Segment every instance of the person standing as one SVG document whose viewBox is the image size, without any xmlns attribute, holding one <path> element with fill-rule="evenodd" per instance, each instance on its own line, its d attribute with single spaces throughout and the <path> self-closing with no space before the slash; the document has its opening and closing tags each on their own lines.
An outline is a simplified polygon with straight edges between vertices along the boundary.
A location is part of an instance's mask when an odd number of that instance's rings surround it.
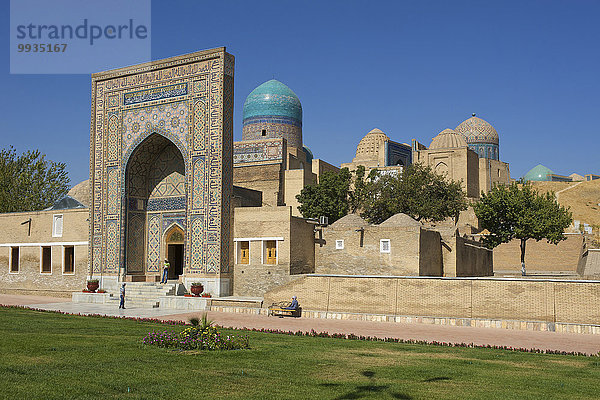
<svg viewBox="0 0 600 400">
<path fill-rule="evenodd" d="M 168 273 L 169 267 L 170 269 L 170 264 L 167 258 L 166 260 L 165 258 L 164 262 L 163 275 L 161 280 L 160 283 L 167 283 Z"/>
<path fill-rule="evenodd" d="M 125 288 L 126 284 L 124 283 L 123 283 L 121 288 L 120 289 L 120 302 L 119 309 L 125 309 L 124 303 L 125 301 Z"/>
</svg>

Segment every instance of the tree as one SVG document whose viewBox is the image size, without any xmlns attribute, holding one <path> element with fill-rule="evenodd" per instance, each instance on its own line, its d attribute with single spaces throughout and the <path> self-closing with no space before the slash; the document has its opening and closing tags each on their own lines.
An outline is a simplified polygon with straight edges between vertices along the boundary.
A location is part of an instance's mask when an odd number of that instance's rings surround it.
<svg viewBox="0 0 600 400">
<path fill-rule="evenodd" d="M 327 216 L 331 224 L 348 213 L 349 209 L 349 196 L 352 173 L 347 168 L 343 168 L 337 173 L 328 171 L 323 173 L 318 184 L 306 186 L 302 190 L 296 197 L 301 205 L 298 208 L 304 218 L 317 218 L 321 216 Z"/>
<path fill-rule="evenodd" d="M 12 147 L 0 150 L 0 212 L 8 212 L 41 210 L 50 206 L 57 200 L 66 195 L 69 189 L 70 180 L 65 170 L 66 166 L 64 163 L 57 163 L 46 159 L 44 155 L 39 150 L 29 151 L 17 156 L 16 150 Z"/>
<path fill-rule="evenodd" d="M 548 243 L 556 244 L 565 239 L 563 232 L 572 223 L 572 215 L 570 211 L 558 203 L 553 192 L 548 192 L 540 194 L 533 190 L 529 184 L 521 186 L 513 182 L 509 187 L 499 186 L 494 188 L 487 194 L 482 193 L 480 201 L 474 207 L 475 213 L 480 223 L 481 227 L 488 230 L 489 234 L 484 237 L 484 243 L 491 248 L 514 239 L 520 239 L 522 276 L 526 274 L 525 263 L 526 240 L 532 239 L 539 240 L 546 239 Z"/>
<path fill-rule="evenodd" d="M 352 187 L 348 195 L 350 212 L 355 213 L 359 211 L 362 207 L 369 195 L 370 185 L 378 179 L 378 172 L 376 169 L 372 169 L 369 174 L 365 177 L 366 170 L 364 166 L 358 165 L 356 170 L 351 172 L 354 174 L 354 179 Z"/>
<path fill-rule="evenodd" d="M 449 181 L 443 176 L 435 173 L 430 167 L 419 164 L 412 164 L 396 175 L 381 175 L 367 184 L 367 193 L 362 203 L 362 216 L 372 223 L 380 223 L 398 213 L 404 213 L 417 220 L 429 220 L 434 222 L 443 220 L 449 217 L 458 218 L 459 213 L 467 208 L 465 195 L 459 182 Z"/>
</svg>

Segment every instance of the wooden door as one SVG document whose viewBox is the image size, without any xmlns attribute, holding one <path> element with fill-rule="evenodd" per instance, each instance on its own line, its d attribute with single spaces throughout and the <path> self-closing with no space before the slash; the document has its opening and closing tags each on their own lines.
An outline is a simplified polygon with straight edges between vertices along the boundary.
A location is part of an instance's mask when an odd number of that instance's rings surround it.
<svg viewBox="0 0 600 400">
<path fill-rule="evenodd" d="M 277 256 L 276 241 L 272 240 L 268 240 L 270 241 L 266 241 L 266 249 L 267 257 L 266 264 L 276 264 L 277 262 Z"/>
<path fill-rule="evenodd" d="M 240 243 L 240 263 L 243 264 L 249 264 L 249 242 L 245 241 L 241 242 Z"/>
</svg>

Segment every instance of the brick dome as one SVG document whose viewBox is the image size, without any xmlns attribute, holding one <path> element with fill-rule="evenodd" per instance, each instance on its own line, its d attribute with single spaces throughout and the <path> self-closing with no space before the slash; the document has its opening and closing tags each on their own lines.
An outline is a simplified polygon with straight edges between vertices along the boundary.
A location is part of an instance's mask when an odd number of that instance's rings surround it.
<svg viewBox="0 0 600 400">
<path fill-rule="evenodd" d="M 383 132 L 379 129 L 375 128 L 369 132 L 362 138 L 357 147 L 356 154 L 356 159 L 378 159 L 379 147 L 382 142 L 385 142 L 390 140 L 388 136 Z"/>
<path fill-rule="evenodd" d="M 450 129 L 445 129 L 435 137 L 434 137 L 428 149 L 456 148 L 467 147 L 467 143 L 463 136 Z"/>
</svg>

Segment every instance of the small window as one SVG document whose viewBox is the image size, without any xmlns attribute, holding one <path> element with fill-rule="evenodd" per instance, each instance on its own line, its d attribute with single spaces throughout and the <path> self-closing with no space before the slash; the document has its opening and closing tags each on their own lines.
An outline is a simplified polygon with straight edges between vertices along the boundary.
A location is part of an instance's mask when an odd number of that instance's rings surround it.
<svg viewBox="0 0 600 400">
<path fill-rule="evenodd" d="M 497 172 L 498 176 L 499 178 L 501 175 L 501 171 L 499 168 Z"/>
<path fill-rule="evenodd" d="M 266 136 L 266 129 L 263 129 L 262 132 L 262 136 Z"/>
<path fill-rule="evenodd" d="M 74 246 L 65 246 L 64 249 L 64 271 L 62 271 L 66 274 L 70 274 L 74 273 Z"/>
<path fill-rule="evenodd" d="M 43 246 L 41 250 L 41 272 L 44 273 L 50 273 L 52 272 L 51 265 L 51 247 L 49 246 Z"/>
<path fill-rule="evenodd" d="M 63 215 L 61 214 L 56 214 L 58 215 L 53 215 L 52 236 L 55 237 L 62 237 L 63 233 Z"/>
<path fill-rule="evenodd" d="M 13 273 L 18 273 L 19 271 L 19 247 L 11 247 L 10 262 L 10 272 Z"/>
<path fill-rule="evenodd" d="M 390 244 L 390 240 L 388 239 L 381 239 L 380 242 L 380 252 L 383 253 L 390 253 L 391 251 Z"/>
<path fill-rule="evenodd" d="M 338 250 L 344 249 L 344 240 L 336 240 L 336 247 L 334 247 Z"/>
<path fill-rule="evenodd" d="M 277 263 L 277 242 L 274 240 L 269 240 L 265 241 L 265 248 L 266 260 L 265 264 L 269 264 L 276 265 Z"/>
<path fill-rule="evenodd" d="M 240 251 L 239 254 L 239 263 L 242 264 L 249 264 L 249 242 L 247 241 L 241 241 L 243 242 L 238 242 Z"/>
</svg>

